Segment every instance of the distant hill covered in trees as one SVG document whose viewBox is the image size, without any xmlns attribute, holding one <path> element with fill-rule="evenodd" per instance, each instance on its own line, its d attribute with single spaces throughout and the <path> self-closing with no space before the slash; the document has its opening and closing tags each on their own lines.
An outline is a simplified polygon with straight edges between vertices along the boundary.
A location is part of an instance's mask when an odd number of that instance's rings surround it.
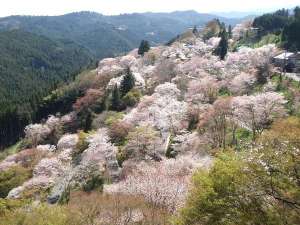
<svg viewBox="0 0 300 225">
<path fill-rule="evenodd" d="M 0 147 L 13 142 L 19 138 L 24 126 L 30 121 L 34 121 L 37 116 L 35 113 L 41 100 L 44 96 L 48 95 L 50 91 L 62 84 L 73 79 L 77 73 L 93 62 L 93 58 L 87 50 L 71 41 L 67 40 L 55 41 L 49 39 L 45 37 L 19 30 L 8 31 L 0 32 L 0 48 L 1 52 L 0 57 Z"/>
<path fill-rule="evenodd" d="M 93 12 L 84 12 L 72 13 L 60 16 L 11 16 L 0 19 L 0 30 L 7 30 L 22 29 L 36 34 L 40 34 L 53 39 L 69 39 L 87 48 L 98 58 L 111 57 L 137 47 L 141 40 L 148 40 L 153 45 L 164 43 L 194 25 L 203 26 L 212 19 L 217 18 L 228 24 L 235 24 L 241 21 L 241 19 L 234 19 L 224 18 L 209 14 L 201 14 L 194 11 L 182 11 L 184 12 L 162 13 L 144 13 L 124 14 L 117 16 L 105 16 L 101 14 Z"/>
<path fill-rule="evenodd" d="M 258 36 L 261 38 L 266 35 L 274 34 L 274 35 L 278 36 L 281 41 L 282 46 L 291 51 L 300 51 L 300 7 L 296 7 L 290 14 L 290 10 L 286 9 L 279 10 L 273 13 L 268 13 L 256 18 L 253 23 L 253 26 L 258 29 Z"/>
</svg>

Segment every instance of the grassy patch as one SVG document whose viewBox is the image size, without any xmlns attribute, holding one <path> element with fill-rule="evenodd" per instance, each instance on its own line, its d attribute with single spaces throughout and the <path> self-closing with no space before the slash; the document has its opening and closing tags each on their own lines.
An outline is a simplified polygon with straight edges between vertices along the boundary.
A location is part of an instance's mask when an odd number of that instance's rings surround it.
<svg viewBox="0 0 300 225">
<path fill-rule="evenodd" d="M 22 144 L 22 141 L 20 141 L 15 144 L 7 148 L 0 152 L 0 161 L 5 159 L 7 156 L 17 153 L 19 151 Z"/>
</svg>

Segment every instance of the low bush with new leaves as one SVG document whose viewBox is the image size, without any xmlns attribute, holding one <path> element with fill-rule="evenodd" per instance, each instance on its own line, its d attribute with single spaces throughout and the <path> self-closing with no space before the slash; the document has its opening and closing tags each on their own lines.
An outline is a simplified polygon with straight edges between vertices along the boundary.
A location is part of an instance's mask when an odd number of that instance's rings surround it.
<svg viewBox="0 0 300 225">
<path fill-rule="evenodd" d="M 206 225 L 229 224 L 270 224 L 274 225 L 291 224 L 299 224 L 300 218 L 300 193 L 299 189 L 300 141 L 300 119 L 292 117 L 275 123 L 272 128 L 261 136 L 253 148 L 241 153 L 230 152 L 225 154 L 220 154 L 213 167 L 209 172 L 205 171 L 200 171 L 196 173 L 193 179 L 193 187 L 186 204 L 175 224 L 189 225 L 198 224 Z"/>
<path fill-rule="evenodd" d="M 11 190 L 23 184 L 23 182 L 24 182 L 30 178 L 32 174 L 31 170 L 20 166 L 15 166 L 17 167 L 13 167 L 5 171 L 0 172 L 0 198 L 5 198 L 9 192 Z"/>
</svg>

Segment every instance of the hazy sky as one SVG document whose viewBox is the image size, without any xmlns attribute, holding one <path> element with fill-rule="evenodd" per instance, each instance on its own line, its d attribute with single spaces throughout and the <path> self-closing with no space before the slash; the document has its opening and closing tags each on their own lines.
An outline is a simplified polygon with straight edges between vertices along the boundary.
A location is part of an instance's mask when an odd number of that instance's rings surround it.
<svg viewBox="0 0 300 225">
<path fill-rule="evenodd" d="M 1 0 L 0 11 L 0 17 L 11 15 L 58 15 L 76 11 L 94 11 L 109 15 L 114 14 L 151 11 L 154 12 L 168 12 L 178 10 L 195 10 L 199 12 L 214 12 L 243 11 L 263 11 L 276 9 L 284 7 L 292 7 L 296 5 L 300 5 L 300 0 Z"/>
</svg>

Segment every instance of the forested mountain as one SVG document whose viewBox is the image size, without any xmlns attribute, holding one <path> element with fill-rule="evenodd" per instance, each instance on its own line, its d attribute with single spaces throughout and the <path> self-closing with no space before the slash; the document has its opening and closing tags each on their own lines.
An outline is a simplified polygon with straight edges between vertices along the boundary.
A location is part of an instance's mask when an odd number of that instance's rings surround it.
<svg viewBox="0 0 300 225">
<path fill-rule="evenodd" d="M 39 106 L 43 96 L 47 95 L 61 83 L 66 82 L 74 78 L 75 74 L 90 64 L 92 60 L 115 56 L 136 48 L 142 39 L 148 40 L 152 46 L 165 42 L 193 25 L 201 26 L 214 17 L 214 15 L 200 14 L 194 11 L 184 11 L 186 12 L 160 13 L 128 14 L 116 16 L 106 16 L 92 12 L 86 12 L 72 13 L 60 16 L 12 16 L 0 19 L 0 97 L 0 148 L 17 140 L 24 126 L 30 121 L 38 119 L 48 112 L 48 106 L 39 110 Z M 224 22 L 234 24 L 240 20 L 224 18 Z M 56 107 L 55 103 L 50 108 Z"/>
<path fill-rule="evenodd" d="M 277 36 L 279 41 L 283 47 L 291 51 L 300 51 L 300 8 L 296 6 L 296 8 L 292 10 L 286 9 L 282 9 L 272 13 L 265 14 L 261 16 L 256 18 L 253 22 L 253 26 L 258 29 L 258 38 L 262 39 L 264 36 L 268 36 L 273 35 Z"/>
<path fill-rule="evenodd" d="M 165 42 L 187 29 L 195 25 L 200 26 L 218 16 L 207 14 L 201 14 L 194 11 L 186 11 L 184 12 L 162 13 L 145 13 L 125 14 L 117 16 L 106 16 L 93 12 L 85 12 L 73 13 L 60 16 L 12 16 L 0 19 L 0 29 L 8 30 L 15 29 L 21 29 L 38 34 L 44 35 L 50 38 L 64 38 L 69 39 L 87 48 L 98 58 L 108 57 L 125 52 L 137 46 L 141 40 L 146 39 L 153 45 Z M 241 19 L 234 19 L 220 18 L 224 23 L 236 24 Z"/>
<path fill-rule="evenodd" d="M 0 122 L 1 126 L 0 133 L 0 147 L 17 140 L 24 125 L 35 119 L 35 112 L 41 99 L 60 84 L 72 80 L 76 74 L 87 66 L 92 63 L 93 59 L 89 52 L 82 47 L 69 40 L 54 41 L 42 36 L 18 30 L 0 32 Z"/>
</svg>

